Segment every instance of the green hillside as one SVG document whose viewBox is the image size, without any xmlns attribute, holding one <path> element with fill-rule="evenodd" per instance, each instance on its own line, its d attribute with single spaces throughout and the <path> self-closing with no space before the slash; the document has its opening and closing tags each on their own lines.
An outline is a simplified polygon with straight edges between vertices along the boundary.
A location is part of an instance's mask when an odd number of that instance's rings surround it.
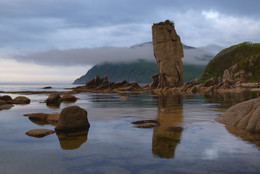
<svg viewBox="0 0 260 174">
<path fill-rule="evenodd" d="M 97 65 L 92 68 L 83 76 L 75 80 L 73 84 L 84 84 L 95 77 L 97 74 L 101 77 L 106 76 L 104 75 L 108 76 L 109 80 L 115 82 L 124 80 L 131 81 L 135 81 L 141 84 L 151 83 L 152 81 L 152 75 L 157 74 L 157 64 L 154 62 L 147 61 L 143 60 L 139 60 L 131 63 L 106 63 L 99 65 Z M 184 81 L 188 81 L 193 79 L 196 78 L 200 78 L 201 75 L 205 67 L 206 66 L 200 65 L 184 65 L 184 74 L 183 72 Z"/>
<path fill-rule="evenodd" d="M 209 79 L 213 77 L 222 77 L 225 70 L 231 67 L 236 64 L 238 65 L 238 69 L 234 73 L 238 72 L 242 72 L 245 74 L 251 74 L 249 77 L 245 76 L 247 79 L 247 81 L 255 82 L 260 80 L 260 43 L 253 43 L 245 42 L 240 44 L 232 46 L 228 48 L 224 49 L 220 52 L 209 62 L 204 71 L 200 82 L 204 82 Z"/>
</svg>

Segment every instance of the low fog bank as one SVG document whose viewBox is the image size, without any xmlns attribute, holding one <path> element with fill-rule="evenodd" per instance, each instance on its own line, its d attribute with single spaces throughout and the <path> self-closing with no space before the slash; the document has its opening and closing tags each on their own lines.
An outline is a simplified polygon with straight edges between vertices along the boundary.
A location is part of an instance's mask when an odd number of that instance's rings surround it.
<svg viewBox="0 0 260 174">
<path fill-rule="evenodd" d="M 132 62 L 136 60 L 141 59 L 151 61 L 155 61 L 154 57 L 153 52 L 152 42 L 148 42 L 130 47 L 106 47 L 88 48 L 84 48 L 64 50 L 51 50 L 43 52 L 37 52 L 29 54 L 19 55 L 14 56 L 15 59 L 22 62 L 33 62 L 37 64 L 46 65 L 62 66 L 89 65 L 93 65 L 100 64 L 105 62 L 112 63 L 117 63 Z M 190 64 L 205 65 L 215 56 L 217 52 L 222 49 L 218 46 L 212 45 L 199 48 L 190 47 L 184 45 L 184 58 L 181 60 L 186 64 Z"/>
</svg>

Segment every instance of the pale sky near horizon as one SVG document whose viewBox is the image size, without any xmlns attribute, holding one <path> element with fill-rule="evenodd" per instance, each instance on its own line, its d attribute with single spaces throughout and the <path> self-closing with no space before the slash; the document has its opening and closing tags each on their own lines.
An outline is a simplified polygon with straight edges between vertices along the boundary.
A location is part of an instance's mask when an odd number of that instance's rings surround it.
<svg viewBox="0 0 260 174">
<path fill-rule="evenodd" d="M 87 1 L 83 0 L 47 0 L 43 1 L 27 0 L 0 0 L 0 83 L 71 83 L 77 78 L 85 73 L 96 62 L 91 61 L 83 50 L 84 49 L 96 50 L 98 46 L 106 49 L 112 47 L 129 47 L 133 45 L 152 41 L 151 28 L 152 24 L 169 19 L 174 21 L 177 32 L 180 36 L 183 43 L 190 46 L 199 47 L 212 44 L 226 47 L 246 41 L 255 42 L 260 43 L 260 0 L 254 0 L 154 0 L 91 0 Z M 69 54 L 68 50 L 73 50 L 71 57 L 62 55 Z M 40 55 L 43 61 L 36 59 L 35 55 Z M 128 59 L 120 54 L 123 59 Z M 50 55 L 49 52 L 56 53 Z M 103 52 L 105 57 L 107 52 Z M 78 58 L 73 59 L 73 55 Z M 109 61 L 109 55 L 106 61 Z M 124 48 L 119 49 L 121 52 Z"/>
</svg>

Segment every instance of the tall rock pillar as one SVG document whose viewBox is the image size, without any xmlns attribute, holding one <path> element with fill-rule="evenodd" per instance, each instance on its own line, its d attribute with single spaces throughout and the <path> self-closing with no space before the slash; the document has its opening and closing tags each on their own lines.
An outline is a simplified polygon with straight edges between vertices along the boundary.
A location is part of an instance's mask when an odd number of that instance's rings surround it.
<svg viewBox="0 0 260 174">
<path fill-rule="evenodd" d="M 175 30 L 173 22 L 166 20 L 165 22 L 161 22 L 159 23 L 153 24 L 152 28 L 153 48 L 155 58 L 157 62 L 158 68 L 158 73 L 159 73 L 157 78 L 153 78 L 158 80 L 157 82 L 153 81 L 153 85 L 152 83 L 153 88 L 176 87 L 181 86 L 183 83 L 183 67 L 181 58 L 183 57 L 183 49 L 181 41 Z"/>
</svg>

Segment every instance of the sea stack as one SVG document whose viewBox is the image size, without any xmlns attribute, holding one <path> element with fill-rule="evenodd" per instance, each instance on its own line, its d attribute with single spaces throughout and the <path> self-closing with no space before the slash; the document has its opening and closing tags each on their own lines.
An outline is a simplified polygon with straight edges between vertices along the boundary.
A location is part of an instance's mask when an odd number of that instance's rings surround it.
<svg viewBox="0 0 260 174">
<path fill-rule="evenodd" d="M 157 62 L 158 68 L 158 78 L 153 78 L 153 88 L 177 87 L 183 85 L 183 66 L 181 58 L 183 57 L 183 49 L 182 44 L 180 38 L 177 34 L 174 27 L 174 23 L 168 20 L 164 21 L 166 22 L 162 22 L 154 24 L 153 24 L 152 28 L 153 48 L 155 58 Z M 154 79 L 158 80 L 155 83 Z"/>
</svg>

